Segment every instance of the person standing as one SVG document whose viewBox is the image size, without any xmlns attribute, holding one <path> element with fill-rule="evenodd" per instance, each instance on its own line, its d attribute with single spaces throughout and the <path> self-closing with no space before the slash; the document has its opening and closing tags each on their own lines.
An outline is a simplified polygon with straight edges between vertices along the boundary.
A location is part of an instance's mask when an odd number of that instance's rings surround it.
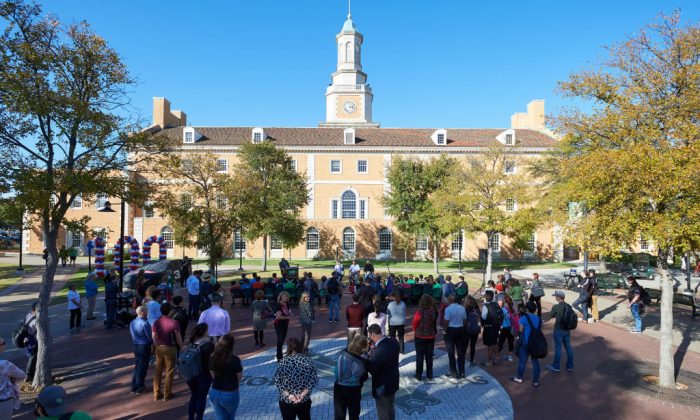
<svg viewBox="0 0 700 420">
<path fill-rule="evenodd" d="M 200 279 L 195 275 L 197 274 L 193 272 L 188 278 L 186 284 L 189 300 L 188 313 L 190 320 L 196 320 L 199 314 L 200 300 Z"/>
<path fill-rule="evenodd" d="M 69 325 L 71 334 L 78 333 L 81 327 L 81 317 L 82 319 L 81 308 L 82 304 L 79 292 L 77 292 L 75 284 L 69 283 L 68 286 L 69 290 L 67 294 L 68 304 L 68 309 L 70 313 Z"/>
<path fill-rule="evenodd" d="M 188 412 L 189 420 L 202 420 L 206 406 L 207 395 L 212 384 L 212 377 L 210 371 L 210 358 L 214 350 L 214 345 L 210 336 L 207 334 L 208 328 L 207 324 L 199 323 L 193 328 L 190 339 L 190 348 L 196 348 L 199 353 L 200 373 L 196 376 L 188 380 L 187 384 L 191 392 L 191 396 L 188 406 Z"/>
<path fill-rule="evenodd" d="M 502 356 L 504 361 L 513 361 L 514 344 L 515 336 L 517 332 L 519 318 L 518 313 L 515 308 L 514 302 L 509 294 L 504 297 L 504 304 L 501 310 L 503 313 L 503 319 L 498 340 L 497 355 L 497 359 L 500 354 L 506 341 L 508 342 L 508 350 L 510 354 Z"/>
<path fill-rule="evenodd" d="M 360 303 L 360 295 L 353 295 L 352 299 L 353 303 L 346 308 L 347 329 L 347 341 L 348 347 L 356 335 L 362 335 L 362 331 L 364 319 L 364 307 Z"/>
<path fill-rule="evenodd" d="M 86 320 L 93 320 L 97 318 L 94 315 L 94 310 L 97 296 L 99 292 L 98 284 L 95 281 L 97 277 L 95 273 L 89 273 L 86 280 L 84 284 L 85 288 L 85 294 L 88 305 Z"/>
<path fill-rule="evenodd" d="M 511 278 L 508 282 L 507 296 L 510 296 L 513 304 L 516 311 L 518 310 L 519 306 L 523 304 L 523 295 L 524 289 L 518 280 Z M 505 301 L 505 295 L 504 298 Z"/>
<path fill-rule="evenodd" d="M 302 336 L 303 353 L 309 355 L 309 345 L 311 336 L 313 320 L 313 309 L 310 302 L 311 298 L 310 294 L 307 292 L 303 292 L 300 299 L 299 308 L 300 325 L 301 325 L 303 337 Z"/>
<path fill-rule="evenodd" d="M 486 347 L 487 345 L 487 361 L 485 366 L 488 367 L 496 364 L 496 351 L 498 336 L 502 322 L 502 312 L 498 303 L 494 299 L 494 292 L 487 290 L 484 296 L 485 301 L 482 307 L 481 315 L 483 328 L 483 342 Z"/>
<path fill-rule="evenodd" d="M 635 323 L 634 327 L 629 328 L 631 333 L 641 333 L 643 329 L 641 315 L 644 311 L 643 302 L 641 298 L 642 288 L 633 276 L 627 276 L 628 288 L 628 308 L 630 308 Z"/>
<path fill-rule="evenodd" d="M 152 330 L 150 325 L 147 320 L 147 308 L 144 306 L 139 306 L 136 310 L 137 317 L 130 323 L 129 328 L 132 340 L 132 346 L 135 359 L 131 385 L 131 393 L 141 394 L 145 389 L 145 381 L 153 346 Z"/>
<path fill-rule="evenodd" d="M 200 315 L 198 323 L 200 324 L 204 323 L 208 325 L 208 335 L 216 341 L 222 336 L 230 331 L 230 316 L 228 311 L 221 308 L 222 301 L 223 299 L 221 295 L 217 293 L 213 293 L 211 296 L 211 302 L 212 306 L 204 311 Z"/>
<path fill-rule="evenodd" d="M 153 326 L 157 320 L 161 317 L 161 300 L 161 292 L 157 289 L 153 289 L 150 293 L 151 300 L 146 304 L 148 310 L 148 314 L 147 318 L 150 325 Z"/>
<path fill-rule="evenodd" d="M 20 390 L 16 383 L 26 378 L 26 374 L 14 364 L 4 359 L 0 359 L 0 419 L 11 419 L 14 410 L 19 410 L 21 405 L 20 396 Z M 7 345 L 4 339 L 0 337 L 0 353 L 4 352 Z"/>
<path fill-rule="evenodd" d="M 209 399 L 214 409 L 215 415 L 217 420 L 222 420 L 235 419 L 235 414 L 239 405 L 240 399 L 240 394 L 239 387 L 243 370 L 240 358 L 233 353 L 235 341 L 233 333 L 229 332 L 221 337 L 217 343 L 211 356 L 209 363 L 210 369 L 213 374 L 213 380 L 209 394 Z"/>
<path fill-rule="evenodd" d="M 467 314 L 465 329 L 466 345 L 469 349 L 469 357 L 470 367 L 475 366 L 474 360 L 475 356 L 475 348 L 479 335 L 481 331 L 480 322 L 481 315 L 477 301 L 471 296 L 467 295 L 465 299 L 465 310 Z"/>
<path fill-rule="evenodd" d="M 339 322 L 339 315 L 341 295 L 341 289 L 340 280 L 341 276 L 339 276 L 334 273 L 329 280 L 326 281 L 325 288 L 327 293 L 329 304 L 329 311 L 328 322 Z"/>
<path fill-rule="evenodd" d="M 529 301 L 534 302 L 537 307 L 537 314 L 541 319 L 542 313 L 541 298 L 545 295 L 544 289 L 540 281 L 538 273 L 533 273 L 533 277 L 532 281 L 528 281 L 528 283 L 531 287 Z"/>
<path fill-rule="evenodd" d="M 287 272 L 290 267 L 290 265 L 288 261 L 283 257 L 282 257 L 279 263 L 280 272 L 283 279 L 287 277 Z"/>
<path fill-rule="evenodd" d="M 302 344 L 297 338 L 290 338 L 287 343 L 287 353 L 278 365 L 274 377 L 275 384 L 279 391 L 279 404 L 282 420 L 310 420 L 311 404 L 310 394 L 318 382 L 317 370 L 311 359 L 302 353 Z"/>
<path fill-rule="evenodd" d="M 387 306 L 389 329 L 389 335 L 393 340 L 398 336 L 398 340 L 401 354 L 404 354 L 404 340 L 405 330 L 406 308 L 406 304 L 401 300 L 401 291 L 397 290 L 392 293 L 392 301 Z"/>
<path fill-rule="evenodd" d="M 336 260 L 333 272 L 338 275 L 341 278 L 341 280 L 344 275 L 344 267 L 341 261 L 337 260 Z"/>
<path fill-rule="evenodd" d="M 68 256 L 68 251 L 65 246 L 66 245 L 62 245 L 59 251 L 59 257 L 61 261 L 62 267 L 66 268 Z M 48 254 L 48 252 L 45 253 Z"/>
<path fill-rule="evenodd" d="M 554 358 L 552 364 L 545 367 L 550 371 L 555 372 L 560 372 L 561 349 L 563 344 L 567 354 L 566 368 L 569 372 L 573 372 L 574 366 L 574 354 L 571 346 L 570 337 L 570 330 L 562 329 L 562 321 L 567 311 L 573 311 L 570 305 L 565 302 L 565 292 L 557 290 L 552 296 L 556 298 L 557 304 L 553 306 L 549 315 L 549 319 L 555 319 L 553 334 L 554 348 Z"/>
<path fill-rule="evenodd" d="M 379 325 L 373 324 L 368 327 L 368 334 L 374 348 L 370 357 L 369 370 L 372 376 L 372 394 L 375 400 L 377 414 L 378 420 L 395 420 L 395 410 L 394 403 L 395 395 L 399 388 L 399 346 L 397 341 L 386 337 L 382 334 L 382 330 Z"/>
<path fill-rule="evenodd" d="M 433 380 L 433 367 L 434 345 L 435 339 L 437 332 L 437 317 L 438 315 L 433 298 L 429 295 L 425 294 L 421 298 L 419 302 L 419 308 L 415 313 L 413 318 L 412 325 L 414 332 L 414 340 L 416 356 L 416 363 L 415 376 L 420 382 L 422 379 L 424 359 L 425 361 L 427 380 Z"/>
<path fill-rule="evenodd" d="M 71 266 L 75 266 L 77 257 L 78 255 L 78 249 L 74 247 L 71 247 L 69 251 L 70 263 Z"/>
<path fill-rule="evenodd" d="M 189 321 L 187 310 L 182 307 L 183 300 L 182 296 L 174 296 L 172 300 L 171 314 L 170 315 L 174 320 L 178 322 L 182 339 L 184 342 L 185 334 L 186 334 Z"/>
<path fill-rule="evenodd" d="M 465 377 L 465 356 L 466 352 L 465 343 L 465 333 L 464 328 L 466 317 L 466 309 L 457 303 L 455 295 L 449 295 L 448 300 L 449 304 L 445 310 L 443 327 L 446 328 L 445 336 L 446 340 L 450 372 L 447 376 L 452 378 L 459 379 Z"/>
<path fill-rule="evenodd" d="M 594 269 L 590 269 L 589 271 L 590 291 L 589 306 L 591 310 L 591 317 L 594 323 L 595 322 L 599 321 L 599 314 L 597 301 L 598 297 L 597 295 L 598 289 L 597 278 L 596 273 Z"/>
<path fill-rule="evenodd" d="M 368 349 L 368 344 L 366 339 L 362 336 L 354 336 L 347 349 L 344 349 L 339 353 L 334 370 L 335 381 L 333 390 L 334 412 L 334 420 L 345 420 L 348 413 L 350 420 L 359 420 L 361 409 L 362 389 L 364 382 L 368 379 L 367 364 L 367 360 L 361 356 L 366 353 Z"/>
<path fill-rule="evenodd" d="M 374 267 L 372 263 L 368 260 L 367 260 L 363 268 L 364 274 L 364 278 L 366 279 L 369 277 L 373 277 L 374 273 Z"/>
<path fill-rule="evenodd" d="M 367 321 L 367 326 L 376 325 L 380 326 L 382 333 L 382 335 L 386 335 L 387 316 L 386 313 L 382 312 L 382 305 L 380 296 L 375 295 L 373 302 L 373 311 L 368 314 Z"/>
<path fill-rule="evenodd" d="M 283 356 L 282 350 L 287 333 L 290 319 L 291 319 L 291 311 L 289 307 L 289 302 L 290 298 L 288 293 L 286 291 L 279 294 L 277 301 L 278 301 L 278 306 L 275 315 L 274 325 L 276 334 L 276 359 L 278 362 L 282 360 Z"/>
<path fill-rule="evenodd" d="M 264 292 L 261 290 L 257 290 L 254 297 L 255 299 L 251 305 L 253 329 L 253 333 L 256 347 L 258 346 L 262 347 L 265 346 L 263 337 L 267 324 L 268 316 L 273 313 L 267 300 L 264 300 Z"/>
<path fill-rule="evenodd" d="M 104 294 L 105 302 L 105 311 L 106 315 L 105 326 L 108 329 L 113 329 L 116 319 L 118 300 L 119 287 L 115 280 L 117 278 L 113 276 L 109 276 L 105 283 L 105 296 Z"/>
<path fill-rule="evenodd" d="M 528 342 L 530 334 L 533 330 L 537 330 L 541 328 L 541 319 L 535 314 L 536 310 L 536 305 L 531 301 L 526 304 L 527 313 L 520 317 L 519 324 L 519 336 L 520 344 L 518 348 L 518 353 L 519 359 L 516 376 L 511 377 L 512 382 L 522 383 L 527 360 L 530 356 L 528 349 Z M 532 357 L 532 384 L 535 388 L 539 386 L 540 367 L 539 359 Z"/>
<path fill-rule="evenodd" d="M 579 317 L 579 321 L 588 322 L 588 303 L 590 296 L 589 285 L 590 287 L 590 282 L 587 271 L 583 271 L 583 278 L 581 282 L 578 286 L 579 288 L 579 296 L 572 304 L 573 308 L 581 313 L 581 317 Z"/>
<path fill-rule="evenodd" d="M 158 319 L 152 327 L 153 340 L 156 347 L 155 351 L 156 359 L 156 368 L 153 380 L 153 384 L 154 400 L 158 400 L 162 396 L 163 401 L 169 400 L 172 396 L 172 383 L 174 378 L 177 350 L 183 348 L 183 343 L 177 321 L 169 317 L 171 306 L 169 303 L 165 303 L 160 308 L 162 316 Z M 161 395 L 161 382 L 165 368 L 164 392 Z"/>
<path fill-rule="evenodd" d="M 349 268 L 350 278 L 351 283 L 355 285 L 356 286 L 358 285 L 359 279 L 360 268 L 356 260 L 353 260 L 352 263 Z"/>
<path fill-rule="evenodd" d="M 319 293 L 319 289 L 318 285 L 313 278 L 311 273 L 307 273 L 306 279 L 302 282 L 303 291 L 309 294 L 309 303 L 311 310 L 312 316 L 312 320 L 315 319 L 314 314 L 314 301 Z"/>
<path fill-rule="evenodd" d="M 27 334 L 25 341 L 25 347 L 28 360 L 26 367 L 26 375 L 25 382 L 21 388 L 25 392 L 30 391 L 36 370 L 38 347 L 37 332 L 36 319 L 37 313 L 36 309 L 39 302 L 33 302 L 30 310 L 25 317 L 25 322 Z"/>
</svg>

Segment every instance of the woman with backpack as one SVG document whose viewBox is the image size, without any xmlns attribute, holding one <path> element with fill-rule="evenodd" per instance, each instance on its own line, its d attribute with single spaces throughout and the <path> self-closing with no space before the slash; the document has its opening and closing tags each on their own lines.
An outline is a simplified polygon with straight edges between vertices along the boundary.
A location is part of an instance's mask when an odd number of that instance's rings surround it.
<svg viewBox="0 0 700 420">
<path fill-rule="evenodd" d="M 415 376 L 419 381 L 422 380 L 423 362 L 425 360 L 427 379 L 432 381 L 433 377 L 433 366 L 434 344 L 437 333 L 437 319 L 438 315 L 433 298 L 429 295 L 425 294 L 421 298 L 419 302 L 419 308 L 415 313 L 413 318 L 412 325 L 414 332 L 414 340 L 416 355 L 416 367 Z"/>
<path fill-rule="evenodd" d="M 233 352 L 235 341 L 232 331 L 220 337 L 212 354 L 210 360 L 209 365 L 213 375 L 213 379 L 208 397 L 214 409 L 215 416 L 217 420 L 222 420 L 235 419 L 235 415 L 240 401 L 239 386 L 243 370 L 241 361 Z"/>
<path fill-rule="evenodd" d="M 518 354 L 519 360 L 516 375 L 510 378 L 512 382 L 523 383 L 523 377 L 528 358 L 532 357 L 532 383 L 533 387 L 539 387 L 540 365 L 538 355 L 530 353 L 530 349 L 527 343 L 531 340 L 545 338 L 541 334 L 541 319 L 535 314 L 537 307 L 532 301 L 526 304 L 527 313 L 522 314 L 519 321 L 519 331 Z M 536 337 L 530 334 L 534 331 L 538 336 Z"/>
<path fill-rule="evenodd" d="M 261 347 L 265 346 L 263 338 L 264 331 L 267 325 L 267 321 L 272 311 L 268 302 L 265 298 L 264 291 L 262 290 L 257 290 L 254 296 L 254 300 L 251 305 L 251 309 L 253 316 L 252 322 L 255 345 Z"/>
<path fill-rule="evenodd" d="M 481 330 L 480 321 L 480 310 L 477 301 L 471 296 L 467 294 L 464 305 L 467 315 L 465 328 L 466 342 L 465 348 L 469 348 L 469 359 L 470 367 L 474 367 L 475 347 Z"/>
<path fill-rule="evenodd" d="M 211 355 L 214 351 L 214 345 L 211 339 L 208 335 L 208 326 L 205 322 L 195 326 L 192 331 L 189 341 L 190 341 L 189 349 L 181 353 L 196 351 L 199 355 L 199 374 L 186 381 L 191 393 L 191 395 L 188 407 L 188 412 L 189 420 L 195 419 L 202 420 L 206 405 L 206 399 L 212 383 L 212 377 L 210 371 L 210 359 Z M 182 374 L 184 370 L 180 369 Z"/>
<path fill-rule="evenodd" d="M 504 315 L 499 335 L 498 344 L 497 357 L 499 357 L 503 349 L 503 347 L 506 341 L 508 342 L 508 350 L 510 354 L 502 356 L 504 361 L 513 361 L 514 343 L 516 329 L 519 324 L 519 316 L 515 309 L 513 300 L 508 294 L 504 298 L 504 304 L 501 309 Z"/>
<path fill-rule="evenodd" d="M 632 333 L 642 333 L 642 324 L 641 315 L 644 311 L 643 301 L 642 298 L 643 289 L 632 275 L 627 277 L 628 287 L 628 308 L 630 308 L 632 315 L 634 319 L 635 325 L 628 330 Z"/>
</svg>

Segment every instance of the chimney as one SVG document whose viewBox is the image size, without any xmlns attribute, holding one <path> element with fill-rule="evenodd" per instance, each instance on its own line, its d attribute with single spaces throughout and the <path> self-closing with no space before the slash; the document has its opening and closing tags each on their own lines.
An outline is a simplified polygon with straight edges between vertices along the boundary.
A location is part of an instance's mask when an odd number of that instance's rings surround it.
<svg viewBox="0 0 700 420">
<path fill-rule="evenodd" d="M 182 111 L 176 110 L 170 111 L 170 102 L 164 97 L 153 97 L 153 125 L 158 126 L 162 129 L 167 128 L 186 126 L 186 114 Z"/>
</svg>

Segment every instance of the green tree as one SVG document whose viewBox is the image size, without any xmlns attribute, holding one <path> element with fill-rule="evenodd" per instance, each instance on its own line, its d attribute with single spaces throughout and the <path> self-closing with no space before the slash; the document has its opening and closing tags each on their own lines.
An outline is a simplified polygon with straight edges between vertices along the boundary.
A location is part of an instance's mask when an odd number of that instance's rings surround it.
<svg viewBox="0 0 700 420">
<path fill-rule="evenodd" d="M 60 229 L 71 221 L 65 215 L 77 196 L 89 202 L 99 193 L 122 197 L 134 179 L 125 170 L 135 163 L 135 150 L 144 151 L 146 146 L 156 148 L 157 139 L 145 140 L 145 134 L 131 134 L 138 128 L 123 116 L 129 114 L 127 94 L 133 81 L 117 53 L 84 22 L 66 26 L 53 17 L 43 16 L 39 6 L 25 4 L 20 0 L 0 2 L 0 16 L 4 28 L 0 38 L 0 158 L 3 163 L 0 173 L 0 185 L 9 186 L 14 199 L 40 228 L 48 250 L 48 259 L 40 287 L 37 322 L 38 356 L 34 387 L 51 385 L 51 338 L 48 307 L 58 260 L 57 239 Z M 139 160 L 146 160 L 150 153 L 139 153 Z"/>
<path fill-rule="evenodd" d="M 490 245 L 496 235 L 521 236 L 532 234 L 539 223 L 536 217 L 537 212 L 533 210 L 534 196 L 533 183 L 529 176 L 529 165 L 523 161 L 515 168 L 516 156 L 511 147 L 498 144 L 490 147 L 482 154 L 472 157 L 462 164 L 456 166 L 447 182 L 431 195 L 431 201 L 436 209 L 440 228 L 444 231 L 454 232 L 463 229 L 473 235 L 480 233 L 486 234 L 487 249 L 486 279 L 491 279 L 492 273 L 493 252 Z"/>
<path fill-rule="evenodd" d="M 245 205 L 242 211 L 242 223 L 245 237 L 251 240 L 263 237 L 263 245 L 262 272 L 267 270 L 268 239 L 272 234 L 280 239 L 284 247 L 292 247 L 300 243 L 303 239 L 306 224 L 301 214 L 302 209 L 309 203 L 306 177 L 293 169 L 291 159 L 284 149 L 278 147 L 270 140 L 258 144 L 246 143 L 238 151 L 239 160 L 234 169 L 240 180 L 237 186 L 241 191 Z"/>
<path fill-rule="evenodd" d="M 218 172 L 217 157 L 209 152 L 184 158 L 178 154 L 165 155 L 158 164 L 159 173 L 174 180 L 171 184 L 155 193 L 155 205 L 177 228 L 178 234 L 177 238 L 182 246 L 196 246 L 207 254 L 209 267 L 214 273 L 224 255 L 225 238 L 240 224 L 240 208 L 244 203 L 239 193 L 236 176 L 228 172 Z"/>
<path fill-rule="evenodd" d="M 656 273 L 662 288 L 660 334 L 659 385 L 670 388 L 675 386 L 672 336 L 673 318 L 673 279 L 669 273 L 667 262 L 671 249 L 687 251 L 700 235 L 700 192 L 697 187 L 700 176 L 700 168 L 697 157 L 700 152 L 700 31 L 699 25 L 681 26 L 678 13 L 671 16 L 662 16 L 623 43 L 609 48 L 610 56 L 603 65 L 576 73 L 559 85 L 563 94 L 594 105 L 593 111 L 585 112 L 576 109 L 560 114 L 556 120 L 557 129 L 565 136 L 562 156 L 557 167 L 561 180 L 558 189 L 568 195 L 568 202 L 581 203 L 587 211 L 574 228 L 582 237 L 590 239 L 591 250 L 605 254 L 617 254 L 621 247 L 630 247 L 637 243 L 642 235 L 654 243 L 657 254 Z"/>
<path fill-rule="evenodd" d="M 448 179 L 450 171 L 455 165 L 454 159 L 442 155 L 437 158 L 429 161 L 424 161 L 419 159 L 394 156 L 387 171 L 387 178 L 390 188 L 381 201 L 387 214 L 394 217 L 394 224 L 400 232 L 406 235 L 425 235 L 433 246 L 433 259 L 434 271 L 438 274 L 439 245 L 452 231 L 443 229 L 439 219 L 440 215 L 436 205 L 430 198 L 432 193 L 443 186 Z"/>
</svg>

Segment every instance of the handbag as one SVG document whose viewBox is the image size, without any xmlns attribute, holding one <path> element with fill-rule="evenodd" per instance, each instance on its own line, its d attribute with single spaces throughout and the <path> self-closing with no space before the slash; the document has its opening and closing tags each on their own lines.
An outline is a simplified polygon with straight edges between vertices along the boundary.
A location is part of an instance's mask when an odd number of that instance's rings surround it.
<svg viewBox="0 0 700 420">
<path fill-rule="evenodd" d="M 545 293 L 543 287 L 540 285 L 536 285 L 538 286 L 533 286 L 531 289 L 531 296 L 535 298 L 539 298 L 543 297 Z"/>
</svg>

